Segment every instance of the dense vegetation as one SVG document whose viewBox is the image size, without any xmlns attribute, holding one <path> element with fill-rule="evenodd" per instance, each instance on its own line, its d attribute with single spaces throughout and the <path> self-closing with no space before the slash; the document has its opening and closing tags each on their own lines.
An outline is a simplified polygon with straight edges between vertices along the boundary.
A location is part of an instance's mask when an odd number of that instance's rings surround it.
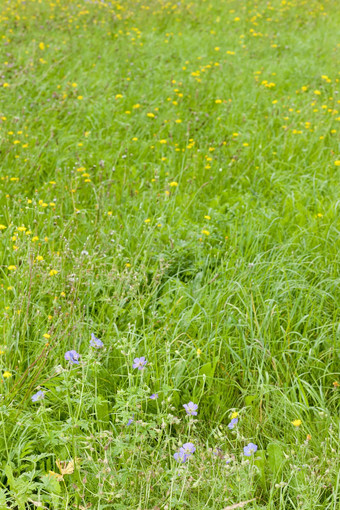
<svg viewBox="0 0 340 510">
<path fill-rule="evenodd" d="M 340 12 L 338 0 L 167 0 L 75 1 L 71 0 L 0 0 L 0 251 L 1 299 L 0 509 L 110 509 L 163 510 L 244 508 L 251 510 L 339 510 L 340 501 L 339 422 L 340 351 L 339 232 L 340 111 L 339 34 Z"/>
</svg>

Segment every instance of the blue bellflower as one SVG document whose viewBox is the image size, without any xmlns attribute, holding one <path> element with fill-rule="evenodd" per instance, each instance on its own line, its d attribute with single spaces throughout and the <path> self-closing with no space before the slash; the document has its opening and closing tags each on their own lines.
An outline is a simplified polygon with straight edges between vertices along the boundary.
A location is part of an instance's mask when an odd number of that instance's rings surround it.
<svg viewBox="0 0 340 510">
<path fill-rule="evenodd" d="M 174 454 L 175 461 L 176 460 L 183 463 L 196 451 L 196 449 L 193 443 L 189 442 L 189 443 L 182 444 L 184 445 Z"/>
<path fill-rule="evenodd" d="M 71 365 L 72 364 L 79 364 L 79 360 L 78 362 L 80 355 L 74 350 L 70 350 L 65 353 L 65 360 L 69 361 Z"/>
<path fill-rule="evenodd" d="M 31 397 L 32 402 L 36 402 L 41 400 L 44 399 L 45 395 L 45 393 L 41 390 L 39 391 Z"/>
<path fill-rule="evenodd" d="M 238 422 L 238 418 L 233 418 L 228 425 L 229 430 L 230 429 L 233 429 L 236 425 Z"/>
<path fill-rule="evenodd" d="M 134 415 L 133 413 L 132 418 L 129 419 L 127 423 L 127 426 L 130 426 L 134 421 Z"/>
<path fill-rule="evenodd" d="M 190 401 L 188 404 L 184 404 L 183 406 L 185 409 L 188 415 L 195 415 L 196 417 L 197 413 L 198 405 Z"/>
<path fill-rule="evenodd" d="M 244 455 L 249 457 L 255 453 L 257 451 L 258 447 L 258 446 L 253 443 L 249 443 L 248 445 L 244 447 Z"/>
<path fill-rule="evenodd" d="M 92 333 L 91 335 L 90 346 L 96 348 L 96 349 L 103 348 L 104 346 L 103 342 L 99 339 Z"/>
<path fill-rule="evenodd" d="M 145 366 L 147 363 L 147 359 L 146 361 L 145 357 L 140 357 L 142 358 L 136 358 L 134 359 L 133 368 L 138 368 L 138 370 L 142 370 Z"/>
</svg>

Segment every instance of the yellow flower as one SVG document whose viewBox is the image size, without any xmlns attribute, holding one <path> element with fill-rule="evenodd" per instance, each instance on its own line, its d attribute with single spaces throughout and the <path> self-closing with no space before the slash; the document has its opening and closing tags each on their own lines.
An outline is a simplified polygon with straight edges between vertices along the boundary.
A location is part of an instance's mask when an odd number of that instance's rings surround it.
<svg viewBox="0 0 340 510">
<path fill-rule="evenodd" d="M 295 427 L 299 427 L 302 423 L 303 422 L 299 419 L 297 419 L 291 422 Z"/>
<path fill-rule="evenodd" d="M 198 357 L 200 357 L 200 356 L 202 353 L 201 349 L 198 348 L 196 352 Z"/>
<path fill-rule="evenodd" d="M 123 97 L 122 94 L 116 94 L 115 98 L 118 99 Z"/>
<path fill-rule="evenodd" d="M 146 223 L 150 223 L 151 220 L 148 218 L 143 221 Z"/>
<path fill-rule="evenodd" d="M 77 83 L 72 83 L 72 87 L 76 88 L 77 87 Z"/>
<path fill-rule="evenodd" d="M 43 333 L 43 337 L 46 339 L 49 339 L 50 337 L 50 335 L 46 333 L 44 335 Z"/>
<path fill-rule="evenodd" d="M 3 230 L 7 228 L 5 225 L 0 224 L 0 230 Z"/>
<path fill-rule="evenodd" d="M 202 234 L 206 234 L 204 235 L 209 236 L 210 234 L 211 233 L 207 230 L 202 230 Z"/>
<path fill-rule="evenodd" d="M 216 99 L 215 102 L 217 104 L 221 104 L 222 102 L 222 100 L 220 99 Z"/>
<path fill-rule="evenodd" d="M 161 139 L 160 142 L 162 144 L 166 144 L 167 142 L 167 140 L 165 139 Z"/>
<path fill-rule="evenodd" d="M 60 294 L 61 297 L 66 297 L 65 291 L 64 293 L 63 290 Z"/>
<path fill-rule="evenodd" d="M 208 220 L 212 219 L 211 218 L 209 215 L 205 215 L 204 218 Z"/>
<path fill-rule="evenodd" d="M 42 261 L 45 259 L 40 255 L 39 254 L 36 258 L 37 261 Z"/>
<path fill-rule="evenodd" d="M 12 377 L 12 374 L 10 372 L 6 371 L 3 373 L 3 378 L 8 378 Z"/>
<path fill-rule="evenodd" d="M 3 83 L 3 87 L 5 87 L 5 88 L 10 86 L 9 83 Z"/>
<path fill-rule="evenodd" d="M 42 42 L 40 42 L 39 45 L 40 50 L 44 50 L 45 48 L 45 44 Z"/>
<path fill-rule="evenodd" d="M 238 417 L 239 415 L 239 413 L 237 412 L 233 412 L 230 417 L 232 419 L 234 419 Z"/>
<path fill-rule="evenodd" d="M 79 100 L 82 100 L 83 98 L 84 97 L 80 95 L 76 98 Z"/>
<path fill-rule="evenodd" d="M 51 276 L 58 274 L 58 271 L 54 269 L 52 269 L 49 273 L 50 277 Z"/>
<path fill-rule="evenodd" d="M 171 187 L 177 187 L 178 185 L 178 183 L 174 181 L 169 184 Z"/>
<path fill-rule="evenodd" d="M 147 117 L 152 118 L 154 118 L 156 116 L 152 113 L 147 113 Z"/>
<path fill-rule="evenodd" d="M 8 265 L 8 270 L 12 271 L 17 269 L 15 265 L 10 265 L 9 267 Z"/>
<path fill-rule="evenodd" d="M 127 268 L 131 267 L 131 264 L 130 263 L 126 263 L 125 265 Z"/>
<path fill-rule="evenodd" d="M 39 240 L 39 237 L 38 236 L 34 236 L 32 239 L 33 242 L 35 242 Z"/>
<path fill-rule="evenodd" d="M 340 166 L 340 160 L 337 160 L 333 163 L 337 166 Z"/>
</svg>

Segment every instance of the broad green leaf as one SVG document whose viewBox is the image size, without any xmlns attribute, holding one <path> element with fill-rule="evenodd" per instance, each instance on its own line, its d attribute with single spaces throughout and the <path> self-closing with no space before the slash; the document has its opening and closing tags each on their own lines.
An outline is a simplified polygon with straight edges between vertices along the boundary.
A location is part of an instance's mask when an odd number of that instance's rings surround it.
<svg viewBox="0 0 340 510">
<path fill-rule="evenodd" d="M 245 397 L 245 405 L 247 406 L 251 406 L 257 397 L 256 395 L 249 395 Z"/>
<path fill-rule="evenodd" d="M 277 443 L 269 443 L 267 447 L 268 460 L 268 464 L 270 469 L 273 473 L 275 475 L 282 469 L 285 459 L 282 449 Z"/>
</svg>

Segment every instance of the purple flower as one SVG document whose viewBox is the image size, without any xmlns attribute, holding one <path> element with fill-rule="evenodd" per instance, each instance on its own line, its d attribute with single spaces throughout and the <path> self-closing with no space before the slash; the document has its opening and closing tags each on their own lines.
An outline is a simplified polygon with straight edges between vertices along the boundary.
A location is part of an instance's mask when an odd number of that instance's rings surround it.
<svg viewBox="0 0 340 510">
<path fill-rule="evenodd" d="M 129 426 L 133 423 L 134 419 L 134 413 L 132 417 L 132 418 L 129 419 L 127 423 L 127 426 Z"/>
<path fill-rule="evenodd" d="M 193 444 L 194 443 L 189 442 L 189 443 L 182 444 L 184 445 L 179 449 L 179 452 L 175 453 L 174 456 L 175 460 L 179 461 L 183 463 L 197 450 Z"/>
<path fill-rule="evenodd" d="M 40 400 L 44 399 L 45 395 L 45 393 L 44 392 L 40 390 L 41 391 L 39 391 L 31 397 L 32 402 L 36 402 Z"/>
<path fill-rule="evenodd" d="M 178 453 L 174 455 L 175 459 L 184 462 L 194 453 L 196 449 L 193 443 L 188 442 L 190 443 L 186 443 L 180 448 Z"/>
<path fill-rule="evenodd" d="M 228 425 L 229 430 L 230 429 L 233 429 L 236 425 L 238 422 L 238 418 L 233 418 Z"/>
<path fill-rule="evenodd" d="M 189 442 L 189 443 L 184 443 L 180 450 L 183 450 L 185 454 L 189 456 L 189 455 L 193 454 L 196 450 L 196 449 L 193 443 Z"/>
<path fill-rule="evenodd" d="M 147 359 L 146 361 L 145 357 L 140 357 L 142 358 L 136 358 L 134 359 L 133 368 L 139 368 L 137 369 L 142 370 L 145 366 L 147 363 Z"/>
<path fill-rule="evenodd" d="M 190 401 L 188 404 L 184 404 L 183 406 L 185 409 L 188 415 L 197 415 L 197 414 L 196 410 L 198 409 L 198 405 Z"/>
<path fill-rule="evenodd" d="M 187 460 L 187 456 L 180 450 L 180 451 L 175 453 L 174 456 L 175 460 L 176 460 L 183 463 Z"/>
<path fill-rule="evenodd" d="M 70 350 L 65 353 L 65 360 L 69 361 L 71 365 L 72 364 L 79 364 L 79 362 L 78 360 L 80 356 L 75 350 Z"/>
<path fill-rule="evenodd" d="M 249 457 L 257 451 L 258 447 L 258 446 L 253 443 L 249 443 L 248 445 L 244 447 L 244 455 Z"/>
<path fill-rule="evenodd" d="M 158 399 L 158 395 L 159 394 L 156 393 L 152 394 L 149 398 L 153 400 L 154 400 Z"/>
<path fill-rule="evenodd" d="M 105 347 L 104 346 L 103 342 L 99 339 L 92 333 L 91 335 L 90 346 L 91 346 L 98 349 L 101 348 Z"/>
</svg>

